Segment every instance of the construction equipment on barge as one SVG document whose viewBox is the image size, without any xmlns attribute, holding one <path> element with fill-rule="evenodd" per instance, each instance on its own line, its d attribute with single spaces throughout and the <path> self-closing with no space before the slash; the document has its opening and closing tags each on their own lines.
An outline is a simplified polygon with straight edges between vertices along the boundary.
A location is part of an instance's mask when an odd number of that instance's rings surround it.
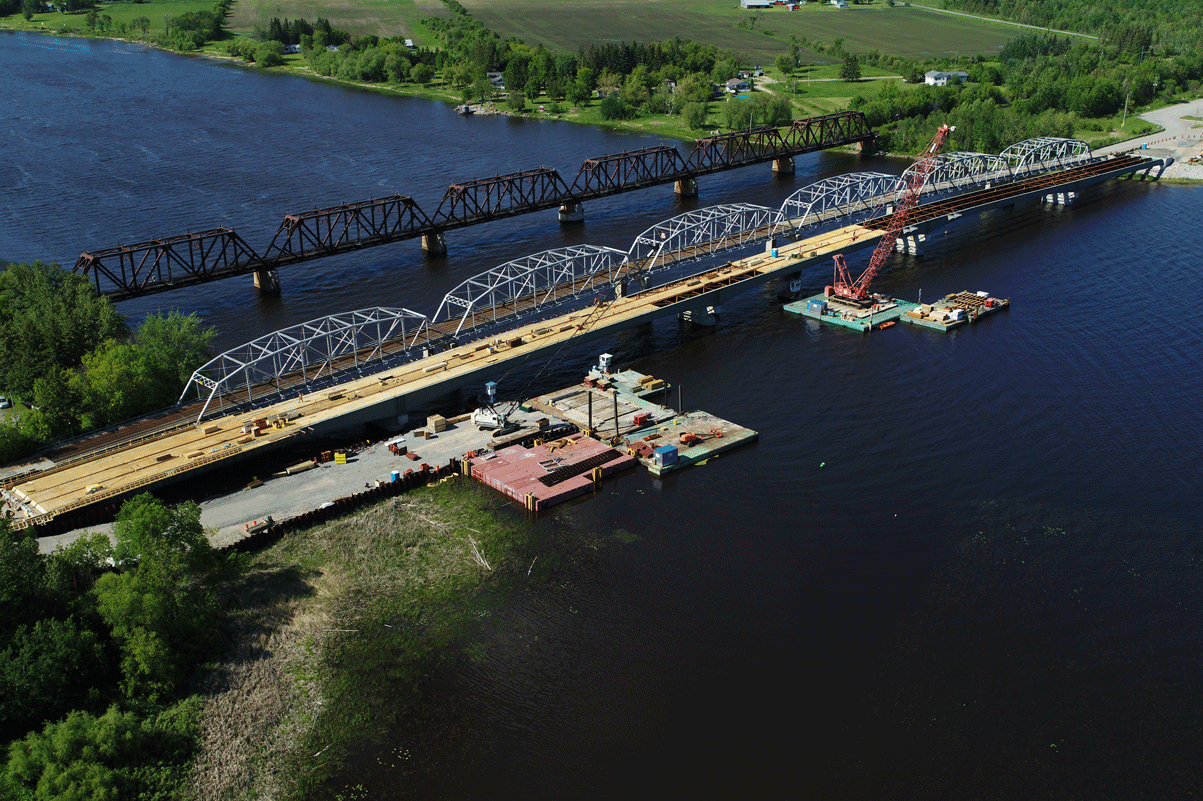
<svg viewBox="0 0 1203 801">
<path fill-rule="evenodd" d="M 835 254 L 833 285 L 825 288 L 825 296 L 853 305 L 863 307 L 869 299 L 869 286 L 895 247 L 896 242 L 907 222 L 911 212 L 918 203 L 920 193 L 928 177 L 935 168 L 940 150 L 955 126 L 941 125 L 932 141 L 917 158 L 908 183 L 902 194 L 895 212 L 889 217 L 889 227 L 872 254 L 869 267 L 853 282 L 842 254 Z"/>
</svg>

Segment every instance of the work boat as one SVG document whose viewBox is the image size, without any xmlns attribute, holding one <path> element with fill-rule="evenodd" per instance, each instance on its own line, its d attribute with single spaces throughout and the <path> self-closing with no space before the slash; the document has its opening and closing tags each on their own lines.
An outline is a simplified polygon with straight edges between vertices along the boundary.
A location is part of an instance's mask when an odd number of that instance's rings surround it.
<svg viewBox="0 0 1203 801">
<path fill-rule="evenodd" d="M 786 302 L 790 302 L 795 301 L 801 298 L 803 294 L 803 286 L 800 274 L 795 274 L 789 279 L 788 289 L 784 289 L 778 292 L 777 297 L 779 301 Z"/>
</svg>

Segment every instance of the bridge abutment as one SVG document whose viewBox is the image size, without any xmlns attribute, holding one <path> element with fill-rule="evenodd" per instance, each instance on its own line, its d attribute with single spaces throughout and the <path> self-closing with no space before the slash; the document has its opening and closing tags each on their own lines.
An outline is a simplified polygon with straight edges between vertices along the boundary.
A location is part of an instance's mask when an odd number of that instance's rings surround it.
<svg viewBox="0 0 1203 801">
<path fill-rule="evenodd" d="M 679 197 L 696 197 L 698 194 L 698 186 L 696 178 L 678 179 L 674 184 L 674 193 Z"/>
<path fill-rule="evenodd" d="M 783 157 L 772 160 L 772 173 L 780 175 L 793 175 L 795 172 L 795 162 L 793 157 Z"/>
<path fill-rule="evenodd" d="M 281 293 L 281 286 L 277 269 L 257 270 L 253 275 L 254 281 L 254 285 L 261 294 L 273 296 L 279 296 Z"/>
<path fill-rule="evenodd" d="M 426 253 L 433 255 L 446 255 L 447 251 L 446 239 L 444 234 L 440 232 L 430 233 L 422 235 L 422 250 Z"/>
<path fill-rule="evenodd" d="M 560 223 L 572 223 L 583 222 L 585 218 L 582 203 L 570 202 L 560 206 L 558 210 L 558 218 Z"/>
</svg>

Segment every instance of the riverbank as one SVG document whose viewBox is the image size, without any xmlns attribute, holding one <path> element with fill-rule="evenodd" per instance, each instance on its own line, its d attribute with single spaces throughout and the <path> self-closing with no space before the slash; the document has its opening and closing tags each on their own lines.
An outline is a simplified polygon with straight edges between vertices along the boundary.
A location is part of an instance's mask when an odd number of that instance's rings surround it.
<svg viewBox="0 0 1203 801">
<path fill-rule="evenodd" d="M 249 558 L 243 577 L 228 590 L 224 634 L 229 647 L 221 665 L 202 680 L 201 750 L 189 784 L 199 801 L 247 795 L 258 797 L 308 797 L 322 787 L 336 793 L 350 788 L 328 786 L 329 778 L 341 774 L 348 758 L 421 708 L 424 684 L 431 672 L 467 660 L 479 663 L 490 657 L 480 641 L 494 612 L 515 595 L 558 581 L 621 538 L 596 535 L 561 536 L 555 521 L 531 523 L 496 494 L 461 476 L 384 502 L 340 520 L 295 533 Z M 416 743 L 397 760 L 428 758 Z"/>
</svg>

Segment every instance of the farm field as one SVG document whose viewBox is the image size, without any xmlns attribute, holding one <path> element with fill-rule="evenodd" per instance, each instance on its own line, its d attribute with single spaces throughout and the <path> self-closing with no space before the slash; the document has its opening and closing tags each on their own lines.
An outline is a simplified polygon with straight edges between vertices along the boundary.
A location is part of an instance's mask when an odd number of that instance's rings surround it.
<svg viewBox="0 0 1203 801">
<path fill-rule="evenodd" d="M 890 54 L 912 57 L 943 55 L 950 50 L 963 55 L 997 53 L 1000 47 L 1017 34 L 1015 28 L 990 22 L 880 3 L 843 9 L 812 2 L 792 13 L 779 6 L 767 11 L 746 11 L 731 0 L 662 0 L 652 3 L 629 0 L 595 0 L 591 2 L 567 4 L 553 0 L 464 0 L 464 5 L 475 18 L 504 37 L 517 36 L 529 44 L 542 43 L 550 48 L 576 51 L 580 46 L 608 41 L 657 41 L 677 36 L 738 51 L 755 62 L 768 64 L 787 47 L 790 35 L 828 42 L 843 37 L 846 50 L 860 54 L 874 49 Z M 736 27 L 741 22 L 756 19 L 753 30 Z M 834 61 L 829 56 L 815 56 L 816 61 Z"/>
<path fill-rule="evenodd" d="M 165 25 L 165 15 L 176 16 L 190 12 L 213 11 L 214 0 L 153 0 L 149 2 L 138 3 L 120 2 L 98 3 L 96 9 L 99 15 L 108 15 L 112 20 L 114 28 L 124 23 L 133 32 L 133 20 L 143 16 L 149 20 L 148 35 L 163 34 Z M 19 13 L 2 18 L 4 26 L 17 29 L 59 31 L 66 27 L 77 33 L 86 31 L 86 14 L 82 12 L 65 14 L 57 12 L 35 13 L 30 21 L 26 22 Z"/>
<path fill-rule="evenodd" d="M 453 14 L 438 0 L 235 0 L 228 22 L 229 29 L 239 32 L 250 32 L 256 24 L 266 27 L 272 17 L 293 19 L 303 18 L 312 23 L 318 17 L 326 17 L 334 28 L 345 30 L 354 35 L 402 36 L 415 39 L 418 45 L 434 46 L 435 40 L 418 20 L 434 17 L 450 18 Z"/>
</svg>

